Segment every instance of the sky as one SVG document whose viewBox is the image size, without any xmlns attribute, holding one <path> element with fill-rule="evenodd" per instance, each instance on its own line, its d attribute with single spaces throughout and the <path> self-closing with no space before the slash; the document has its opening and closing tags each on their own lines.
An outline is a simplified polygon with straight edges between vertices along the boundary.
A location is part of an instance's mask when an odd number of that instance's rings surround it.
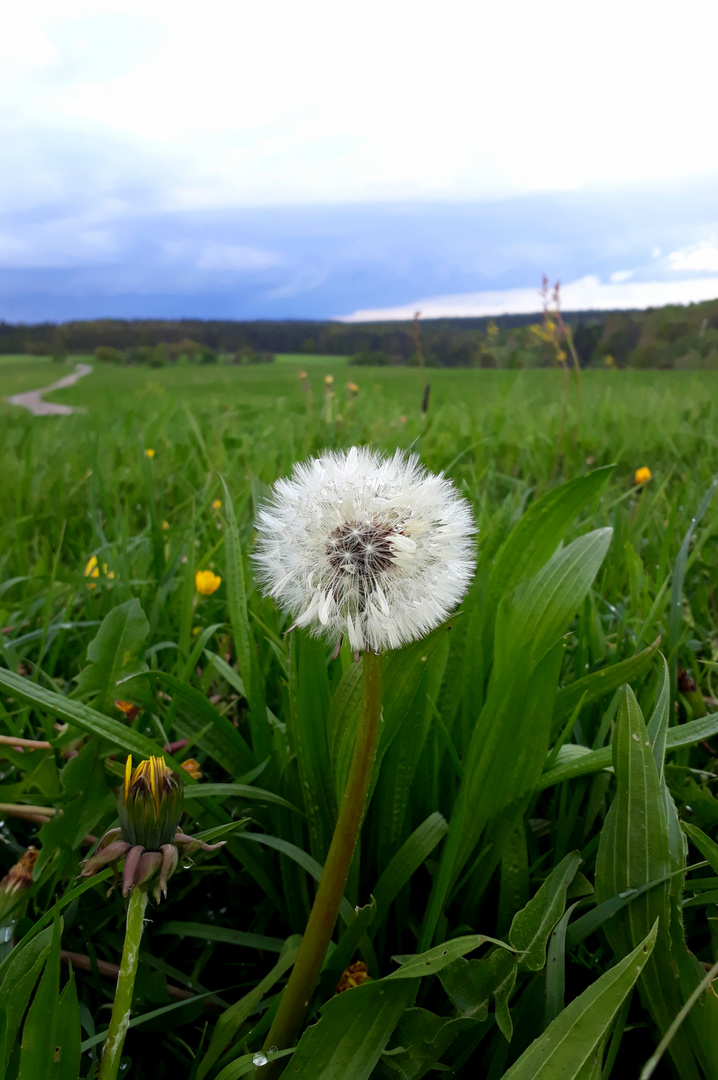
<svg viewBox="0 0 718 1080">
<path fill-rule="evenodd" d="M 27 0 L 4 11 L 0 47 L 0 317 L 12 322 L 104 317 L 363 318 L 488 314 L 536 310 L 542 273 L 561 281 L 564 309 L 611 308 L 693 302 L 718 296 L 718 143 L 715 139 L 714 44 L 718 21 L 714 0 L 688 0 L 673 10 L 636 0 L 587 5 L 557 0 L 549 7 L 521 0 L 493 4 L 446 0 L 440 5 L 368 0 L 359 6 L 312 0 L 251 4 L 245 0 L 166 3 L 162 0 Z"/>
</svg>

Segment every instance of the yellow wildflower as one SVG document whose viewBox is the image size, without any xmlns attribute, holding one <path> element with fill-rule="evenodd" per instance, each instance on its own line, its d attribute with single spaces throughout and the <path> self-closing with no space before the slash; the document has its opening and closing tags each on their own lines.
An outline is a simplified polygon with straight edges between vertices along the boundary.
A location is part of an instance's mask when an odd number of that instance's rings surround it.
<svg viewBox="0 0 718 1080">
<path fill-rule="evenodd" d="M 212 509 L 216 511 L 220 509 L 221 509 L 222 503 L 220 499 L 215 499 L 212 503 Z"/>
<path fill-rule="evenodd" d="M 359 390 L 359 386 L 353 382 L 347 382 L 347 389 L 354 395 L 358 394 Z"/>
<path fill-rule="evenodd" d="M 326 374 L 324 381 L 326 386 L 331 387 L 334 381 L 334 376 L 330 374 Z"/>
<path fill-rule="evenodd" d="M 85 567 L 84 576 L 92 578 L 99 578 L 100 574 L 100 569 L 96 555 L 92 555 L 89 559 Z M 115 575 L 113 571 L 108 571 L 107 564 L 102 563 L 102 575 L 110 579 L 114 579 Z M 91 589 L 95 588 L 94 582 L 89 582 L 87 586 Z"/>
<path fill-rule="evenodd" d="M 308 376 L 306 372 L 305 371 L 301 371 L 297 377 L 301 380 L 306 380 Z"/>
<path fill-rule="evenodd" d="M 114 703 L 116 708 L 127 716 L 130 721 L 134 720 L 139 714 L 141 710 L 138 706 L 130 702 L 122 700 L 116 700 Z"/>
<path fill-rule="evenodd" d="M 644 484 L 650 480 L 652 476 L 651 470 L 646 465 L 637 469 L 634 478 L 635 485 L 640 485 Z"/>
<path fill-rule="evenodd" d="M 152 448 L 147 448 L 145 451 L 145 456 L 150 459 L 152 459 L 155 455 L 155 450 Z"/>
<path fill-rule="evenodd" d="M 195 638 L 196 637 L 200 635 L 202 629 L 200 626 L 196 626 L 192 628 L 192 634 Z"/>
<path fill-rule="evenodd" d="M 218 589 L 221 584 L 221 577 L 208 570 L 197 571 L 195 578 L 195 582 L 197 590 L 201 595 L 211 595 Z"/>
<path fill-rule="evenodd" d="M 162 527 L 165 531 L 169 530 L 170 526 L 168 521 L 164 520 L 162 523 Z"/>
<path fill-rule="evenodd" d="M 351 965 L 344 971 L 336 988 L 336 994 L 344 992 L 349 989 L 371 980 L 366 964 L 362 961 L 358 961 Z"/>
<path fill-rule="evenodd" d="M 181 763 L 181 767 L 195 780 L 200 780 L 202 777 L 202 773 L 198 762 L 194 758 L 190 758 Z"/>
</svg>

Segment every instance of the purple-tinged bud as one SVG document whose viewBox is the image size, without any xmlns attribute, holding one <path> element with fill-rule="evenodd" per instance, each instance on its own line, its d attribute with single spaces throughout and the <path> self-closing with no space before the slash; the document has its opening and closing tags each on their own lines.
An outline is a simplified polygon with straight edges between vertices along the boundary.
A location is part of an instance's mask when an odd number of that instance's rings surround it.
<svg viewBox="0 0 718 1080">
<path fill-rule="evenodd" d="M 180 832 L 176 832 L 173 843 L 182 846 L 184 854 L 191 854 L 197 850 L 201 850 L 209 852 L 217 850 L 226 844 L 226 841 L 220 841 L 214 844 L 209 844 L 196 838 L 194 838 Z"/>
<path fill-rule="evenodd" d="M 101 848 L 99 845 L 95 854 L 86 860 L 81 871 L 81 877 L 89 877 L 98 872 L 101 868 L 122 858 L 129 850 L 131 846 L 128 842 L 118 839 Z"/>
<path fill-rule="evenodd" d="M 162 865 L 159 880 L 154 890 L 155 902 L 160 903 L 160 895 L 167 897 L 167 883 L 174 873 L 178 863 L 179 853 L 177 847 L 173 844 L 167 844 L 162 846 Z"/>
<path fill-rule="evenodd" d="M 143 853 L 144 849 L 141 845 L 134 845 L 126 855 L 123 873 L 123 896 L 127 896 L 129 892 L 135 884 L 135 878 L 141 857 Z"/>
<path fill-rule="evenodd" d="M 144 851 L 141 856 L 134 877 L 133 888 L 146 883 L 155 875 L 162 865 L 163 858 L 161 853 L 153 851 Z"/>
</svg>

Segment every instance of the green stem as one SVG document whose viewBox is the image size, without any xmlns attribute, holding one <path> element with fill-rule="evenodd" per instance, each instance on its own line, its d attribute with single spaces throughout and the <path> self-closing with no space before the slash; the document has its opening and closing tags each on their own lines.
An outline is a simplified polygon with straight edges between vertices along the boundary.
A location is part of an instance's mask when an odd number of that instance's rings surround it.
<svg viewBox="0 0 718 1080">
<path fill-rule="evenodd" d="M 130 1022 L 131 1006 L 147 899 L 147 890 L 143 887 L 135 887 L 130 895 L 123 952 L 107 1039 L 104 1046 L 98 1080 L 116 1080 L 126 1033 Z"/>
<path fill-rule="evenodd" d="M 336 922 L 363 819 L 376 756 L 381 723 L 382 689 L 382 657 L 366 651 L 363 656 L 363 686 L 362 705 L 354 750 L 346 786 L 335 829 L 299 952 L 265 1043 L 265 1048 L 285 1049 L 293 1045 L 303 1021 L 320 973 Z M 265 1080 L 278 1075 L 285 1063 L 279 1061 L 268 1066 L 256 1066 L 255 1076 Z"/>
</svg>

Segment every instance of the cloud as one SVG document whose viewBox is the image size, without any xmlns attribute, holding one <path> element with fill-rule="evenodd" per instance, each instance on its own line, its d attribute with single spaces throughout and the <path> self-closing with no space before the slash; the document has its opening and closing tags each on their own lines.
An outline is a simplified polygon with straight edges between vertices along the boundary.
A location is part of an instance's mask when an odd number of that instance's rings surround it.
<svg viewBox="0 0 718 1080">
<path fill-rule="evenodd" d="M 104 143 L 114 140 L 127 146 L 130 163 L 153 157 L 157 170 L 156 196 L 166 208 L 200 208 L 399 199 L 501 199 L 523 193 L 576 190 L 586 186 L 642 182 L 647 188 L 658 178 L 710 175 L 718 171 L 713 126 L 713 40 L 704 28 L 713 16 L 712 0 L 698 0 L 677 20 L 646 20 L 642 6 L 606 0 L 587 40 L 584 13 L 572 0 L 555 0 L 549 20 L 542 7 L 517 0 L 491 5 L 466 5 L 465 0 L 444 0 L 440 18 L 417 18 L 409 0 L 367 0 L 360 10 L 328 0 L 256 5 L 207 0 L 200 8 L 158 0 L 37 1 L 9 6 L 0 40 L 0 139 L 30 136 L 40 157 L 48 130 L 67 137 L 80 132 L 97 141 L 96 171 L 100 173 Z M 691 154 L 665 154 L 665 132 L 675 126 Z M 541 118 L 549 107 L 560 112 L 561 134 L 550 132 Z M 596 153 L 595 131 L 610 129 L 609 152 Z M 63 170 L 63 150 L 56 146 L 49 171 Z M 93 182 L 75 189 L 93 199 Z M 607 77 L 606 56 L 620 77 Z M 656 70 L 670 70 L 671 78 L 656 79 Z"/>
<path fill-rule="evenodd" d="M 565 311 L 643 308 L 671 303 L 688 304 L 718 297 L 718 277 L 679 281 L 654 281 L 606 284 L 594 275 L 587 275 L 561 287 L 562 306 Z M 537 289 L 516 288 L 499 291 L 489 291 L 423 298 L 397 307 L 358 310 L 348 315 L 336 317 L 345 322 L 410 320 L 416 311 L 420 311 L 423 318 L 458 317 L 472 316 L 476 317 L 518 313 L 532 313 L 541 309 Z"/>
<path fill-rule="evenodd" d="M 714 236 L 709 240 L 705 240 L 693 245 L 671 252 L 669 258 L 672 269 L 680 271 L 699 271 L 714 272 L 718 271 L 718 244 Z"/>
<path fill-rule="evenodd" d="M 621 283 L 631 278 L 634 272 L 633 270 L 620 270 L 610 273 L 610 281 L 613 283 Z"/>
<path fill-rule="evenodd" d="M 207 270 L 228 270 L 242 272 L 281 265 L 284 260 L 277 252 L 243 246 L 210 241 L 204 245 L 197 264 L 200 269 Z"/>
</svg>

